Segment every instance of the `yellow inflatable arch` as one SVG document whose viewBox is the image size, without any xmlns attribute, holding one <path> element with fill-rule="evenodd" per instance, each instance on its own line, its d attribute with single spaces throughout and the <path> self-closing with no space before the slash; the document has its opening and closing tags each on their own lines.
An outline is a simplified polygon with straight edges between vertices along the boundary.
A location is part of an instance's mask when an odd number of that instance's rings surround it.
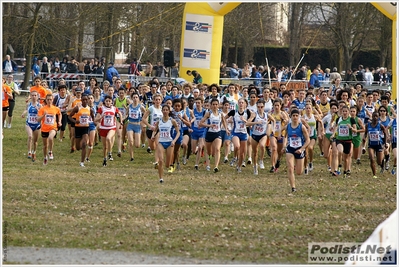
<svg viewBox="0 0 399 267">
<path fill-rule="evenodd" d="M 186 3 L 183 17 L 180 56 L 180 76 L 188 81 L 193 79 L 186 74 L 187 70 L 195 70 L 201 74 L 204 83 L 210 84 L 219 82 L 222 42 L 224 19 L 224 15 L 228 13 L 240 4 L 239 2 L 233 2 L 229 3 L 223 2 L 196 2 L 191 3 Z M 392 3 L 388 2 L 380 2 L 372 4 L 385 15 L 392 20 L 392 71 L 393 75 L 392 90 L 392 99 L 396 98 L 397 81 L 396 72 L 396 21 L 397 17 L 396 12 L 396 2 Z"/>
</svg>

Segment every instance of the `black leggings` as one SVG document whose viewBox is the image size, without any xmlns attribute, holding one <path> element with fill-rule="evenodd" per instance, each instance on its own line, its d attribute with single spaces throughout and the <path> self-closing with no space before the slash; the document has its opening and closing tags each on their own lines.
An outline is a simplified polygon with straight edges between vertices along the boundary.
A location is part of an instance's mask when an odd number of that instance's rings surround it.
<svg viewBox="0 0 399 267">
<path fill-rule="evenodd" d="M 15 101 L 9 101 L 8 100 L 9 104 L 8 116 L 11 117 L 13 116 L 13 112 L 15 105 Z"/>
</svg>

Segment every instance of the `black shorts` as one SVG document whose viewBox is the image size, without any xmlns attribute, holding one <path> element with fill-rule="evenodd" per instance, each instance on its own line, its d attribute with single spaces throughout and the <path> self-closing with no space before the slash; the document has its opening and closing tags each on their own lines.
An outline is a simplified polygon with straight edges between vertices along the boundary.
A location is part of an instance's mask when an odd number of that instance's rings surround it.
<svg viewBox="0 0 399 267">
<path fill-rule="evenodd" d="M 75 127 L 75 138 L 77 138 L 78 139 L 83 137 L 83 135 L 87 134 L 88 136 L 89 132 L 89 127 Z"/>
<path fill-rule="evenodd" d="M 370 148 L 374 150 L 376 152 L 383 152 L 384 148 L 383 150 L 383 146 L 382 144 L 374 145 L 370 145 L 369 143 L 368 147 L 370 150 Z"/>
<path fill-rule="evenodd" d="M 265 134 L 261 135 L 253 135 L 251 136 L 253 140 L 255 140 L 258 144 L 260 140 L 265 136 L 267 135 Z"/>
<path fill-rule="evenodd" d="M 398 148 L 397 147 L 397 143 L 396 142 L 391 144 L 392 149 Z"/>
<path fill-rule="evenodd" d="M 300 154 L 295 153 L 295 151 L 299 149 L 300 148 L 293 148 L 289 146 L 287 146 L 286 150 L 286 154 L 293 154 L 296 160 L 297 159 L 302 159 L 306 156 L 306 152 L 305 150 Z"/>
<path fill-rule="evenodd" d="M 71 127 L 75 127 L 75 123 L 70 120 L 68 115 L 67 118 L 67 123 L 71 125 Z"/>
<path fill-rule="evenodd" d="M 343 153 L 346 154 L 350 154 L 352 144 L 352 140 L 348 140 L 342 141 L 344 140 L 336 140 L 336 144 L 338 147 L 338 144 L 342 144 L 343 146 Z"/>
<path fill-rule="evenodd" d="M 207 132 L 205 136 L 205 142 L 212 142 L 216 139 L 222 139 L 220 130 L 219 132 Z"/>
<path fill-rule="evenodd" d="M 8 111 L 9 110 L 9 106 L 5 107 L 4 108 L 3 106 L 2 111 Z"/>
<path fill-rule="evenodd" d="M 151 139 L 153 131 L 152 130 L 148 130 L 148 128 L 146 131 L 146 135 L 148 139 Z"/>
<path fill-rule="evenodd" d="M 48 138 L 49 136 L 49 132 L 41 132 L 41 137 L 44 138 Z M 55 139 L 57 136 L 57 131 L 54 137 Z"/>
<path fill-rule="evenodd" d="M 183 136 L 186 135 L 190 135 L 189 131 L 190 130 L 186 129 L 184 130 L 183 131 Z"/>
</svg>

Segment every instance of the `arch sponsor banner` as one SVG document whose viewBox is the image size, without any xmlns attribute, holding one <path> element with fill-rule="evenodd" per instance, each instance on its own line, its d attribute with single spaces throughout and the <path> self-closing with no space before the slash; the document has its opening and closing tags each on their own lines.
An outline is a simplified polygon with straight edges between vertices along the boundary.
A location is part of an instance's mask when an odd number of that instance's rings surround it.
<svg viewBox="0 0 399 267">
<path fill-rule="evenodd" d="M 210 60 L 212 47 L 212 41 L 213 25 L 214 21 L 213 16 L 202 15 L 192 14 L 187 14 L 186 17 L 185 27 L 184 44 L 182 62 L 183 66 L 193 66 L 193 68 L 198 68 L 209 69 L 211 62 Z"/>
</svg>

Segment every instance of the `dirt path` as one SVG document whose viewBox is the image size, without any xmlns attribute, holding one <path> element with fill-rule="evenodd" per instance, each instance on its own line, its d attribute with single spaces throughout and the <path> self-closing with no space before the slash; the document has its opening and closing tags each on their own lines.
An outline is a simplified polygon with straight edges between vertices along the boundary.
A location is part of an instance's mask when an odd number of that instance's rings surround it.
<svg viewBox="0 0 399 267">
<path fill-rule="evenodd" d="M 160 256 L 147 255 L 131 252 L 109 251 L 82 249 L 58 248 L 45 248 L 23 247 L 8 247 L 5 254 L 3 256 L 5 261 L 2 263 L 5 264 L 8 262 L 12 264 L 30 264 L 61 265 L 115 265 L 151 264 L 162 265 L 179 265 L 188 264 L 192 265 L 197 264 L 240 264 L 238 263 L 204 260 L 198 260 L 190 258 L 184 258 Z"/>
</svg>

